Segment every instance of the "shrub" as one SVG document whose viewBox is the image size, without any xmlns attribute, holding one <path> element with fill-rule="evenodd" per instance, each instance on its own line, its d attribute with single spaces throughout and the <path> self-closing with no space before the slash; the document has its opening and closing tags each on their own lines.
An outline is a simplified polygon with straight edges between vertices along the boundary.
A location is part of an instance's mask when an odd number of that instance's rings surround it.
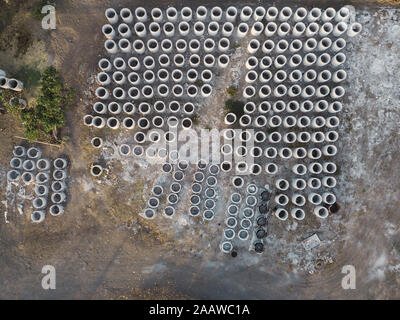
<svg viewBox="0 0 400 320">
<path fill-rule="evenodd" d="M 225 102 L 225 110 L 227 110 L 227 112 L 231 112 L 234 113 L 239 119 L 244 113 L 244 103 L 242 102 L 243 101 L 230 99 Z"/>
<path fill-rule="evenodd" d="M 237 87 L 233 86 L 229 86 L 226 91 L 227 91 L 227 93 L 230 97 L 235 98 L 238 96 L 238 91 Z"/>
</svg>

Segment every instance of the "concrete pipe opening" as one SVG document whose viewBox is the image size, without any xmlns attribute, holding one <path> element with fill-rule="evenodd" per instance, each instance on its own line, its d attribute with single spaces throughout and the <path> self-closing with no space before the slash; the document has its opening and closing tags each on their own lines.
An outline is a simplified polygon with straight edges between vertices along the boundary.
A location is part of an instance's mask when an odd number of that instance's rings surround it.
<svg viewBox="0 0 400 320">
<path fill-rule="evenodd" d="M 317 178 L 310 178 L 307 182 L 308 187 L 311 189 L 316 190 L 320 189 L 322 184 L 321 185 L 321 180 Z"/>
<path fill-rule="evenodd" d="M 128 8 L 124 8 L 120 10 L 120 15 L 122 19 L 125 23 L 131 23 L 133 20 L 133 15 L 130 9 Z"/>
<path fill-rule="evenodd" d="M 293 218 L 300 221 L 304 219 L 305 217 L 305 213 L 303 209 L 298 208 L 294 208 L 292 209 L 291 210 L 291 214 L 292 218 Z"/>
<path fill-rule="evenodd" d="M 32 203 L 34 208 L 37 210 L 39 210 L 43 209 L 47 206 L 47 202 L 46 198 L 42 197 L 37 197 L 39 198 L 35 198 Z"/>
<path fill-rule="evenodd" d="M 166 208 L 165 206 L 164 213 L 165 216 L 170 218 L 174 216 L 175 212 L 175 209 L 171 206 L 167 206 Z"/>
<path fill-rule="evenodd" d="M 114 54 L 118 52 L 118 47 L 114 40 L 106 40 L 104 44 L 105 49 L 106 49 L 109 54 Z"/>
<path fill-rule="evenodd" d="M 151 11 L 151 16 L 153 20 L 154 21 L 158 23 L 161 23 L 163 20 L 163 13 L 161 9 L 159 8 L 153 8 Z"/>
<path fill-rule="evenodd" d="M 56 205 L 52 205 L 49 209 L 50 214 L 53 216 L 58 216 L 64 213 L 64 207 L 60 205 L 54 204 Z"/>
<path fill-rule="evenodd" d="M 143 214 L 146 219 L 154 219 L 156 214 L 155 212 L 156 211 L 150 208 L 147 208 L 144 212 Z"/>
<path fill-rule="evenodd" d="M 307 184 L 305 180 L 303 179 L 297 179 L 299 178 L 292 180 L 292 187 L 296 190 L 304 190 L 307 186 Z"/>
<path fill-rule="evenodd" d="M 300 175 L 301 176 L 306 174 L 307 172 L 307 167 L 305 165 L 301 164 L 297 164 L 293 166 L 292 170 L 296 175 Z"/>
<path fill-rule="evenodd" d="M 127 38 L 131 37 L 132 33 L 130 28 L 127 24 L 123 23 L 118 26 L 118 31 L 119 35 L 123 38 Z M 124 40 L 128 41 L 127 39 Z M 126 50 L 125 52 L 127 52 Z"/>
<path fill-rule="evenodd" d="M 38 211 L 34 211 L 31 215 L 31 221 L 34 223 L 40 223 L 44 221 L 45 217 L 45 212 L 43 211 L 36 210 Z"/>
<path fill-rule="evenodd" d="M 308 201 L 314 205 L 320 205 L 322 203 L 322 199 L 321 195 L 320 195 L 316 193 L 310 193 L 308 196 Z"/>
<path fill-rule="evenodd" d="M 109 24 L 105 24 L 107 25 L 103 25 L 102 30 L 102 32 L 107 39 L 112 39 L 114 38 L 116 34 L 114 28 Z"/>
<path fill-rule="evenodd" d="M 196 10 L 196 19 L 202 21 L 206 19 L 208 11 L 206 7 L 204 6 L 199 6 Z"/>
<path fill-rule="evenodd" d="M 274 147 L 268 147 L 266 148 L 264 153 L 267 158 L 271 159 L 276 158 L 276 157 L 278 153 L 277 149 Z"/>
<path fill-rule="evenodd" d="M 52 193 L 51 197 L 51 201 L 55 204 L 60 204 L 64 202 L 66 198 L 66 197 L 65 193 L 61 192 L 57 192 L 59 193 Z"/>
<path fill-rule="evenodd" d="M 329 215 L 328 209 L 325 209 L 327 208 L 320 206 L 316 206 L 318 207 L 315 207 L 314 211 L 313 211 L 315 215 L 319 218 L 324 219 L 328 217 Z"/>
<path fill-rule="evenodd" d="M 327 22 L 332 20 L 335 16 L 336 14 L 336 10 L 334 8 L 330 7 L 326 9 L 325 9 L 323 13 L 322 14 L 321 19 L 323 22 Z"/>
<path fill-rule="evenodd" d="M 36 183 L 39 184 L 47 184 L 49 182 L 50 178 L 49 174 L 45 172 L 39 172 L 36 176 Z"/>
<path fill-rule="evenodd" d="M 283 221 L 287 220 L 289 215 L 287 211 L 288 210 L 286 210 L 282 208 L 278 208 L 276 212 L 275 211 L 275 215 L 279 220 Z"/>
<path fill-rule="evenodd" d="M 146 22 L 147 20 L 147 13 L 145 8 L 141 7 L 137 7 L 135 10 L 135 14 L 136 20 L 137 20 L 141 22 Z"/>
<path fill-rule="evenodd" d="M 178 18 L 178 13 L 177 9 L 173 7 L 169 7 L 166 11 L 167 19 L 172 22 L 176 22 Z"/>
<path fill-rule="evenodd" d="M 269 21 L 275 21 L 277 19 L 279 12 L 279 11 L 276 7 L 272 6 L 268 8 L 266 14 L 266 20 Z"/>
<path fill-rule="evenodd" d="M 118 15 L 116 11 L 113 8 L 109 8 L 105 10 L 105 15 L 110 24 L 116 24 L 118 21 Z"/>
</svg>

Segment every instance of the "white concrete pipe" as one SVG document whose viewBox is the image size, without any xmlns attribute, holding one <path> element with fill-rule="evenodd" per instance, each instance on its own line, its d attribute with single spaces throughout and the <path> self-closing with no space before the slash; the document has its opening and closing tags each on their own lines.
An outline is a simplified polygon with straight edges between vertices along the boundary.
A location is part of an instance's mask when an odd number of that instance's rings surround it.
<svg viewBox="0 0 400 320">
<path fill-rule="evenodd" d="M 303 7 L 299 7 L 295 12 L 293 16 L 293 20 L 296 22 L 298 22 L 303 21 L 306 17 L 308 13 L 307 9 Z"/>
<path fill-rule="evenodd" d="M 324 156 L 333 156 L 337 154 L 337 147 L 334 145 L 325 145 L 324 147 L 323 145 L 322 152 Z"/>
<path fill-rule="evenodd" d="M 55 169 L 60 169 L 58 170 L 64 169 L 66 168 L 68 163 L 67 162 L 65 159 L 61 158 L 58 158 L 53 161 L 53 165 Z"/>
<path fill-rule="evenodd" d="M 286 80 L 287 76 L 286 72 L 283 70 L 279 70 L 274 74 L 273 81 L 276 83 L 281 83 Z"/>
<path fill-rule="evenodd" d="M 92 122 L 94 127 L 100 129 L 105 127 L 106 123 L 105 119 L 101 117 L 97 116 L 94 116 Z"/>
<path fill-rule="evenodd" d="M 328 70 L 323 70 L 318 74 L 317 81 L 320 83 L 324 83 L 330 80 L 331 80 L 332 76 L 331 72 Z"/>
<path fill-rule="evenodd" d="M 153 53 L 157 53 L 159 50 L 159 45 L 157 41 L 158 40 L 152 39 L 151 39 L 147 41 L 147 48 L 149 51 L 149 52 Z"/>
<path fill-rule="evenodd" d="M 160 25 L 156 22 L 152 22 L 149 26 L 149 29 L 151 36 L 156 37 L 154 38 L 160 37 L 161 33 L 161 29 Z"/>
<path fill-rule="evenodd" d="M 49 187 L 45 185 L 36 185 L 34 189 L 35 195 L 38 197 L 47 197 L 49 193 Z"/>
<path fill-rule="evenodd" d="M 204 42 L 203 44 L 203 48 L 206 53 L 210 53 L 214 51 L 215 49 L 215 41 L 213 39 L 209 38 L 207 38 Z"/>
<path fill-rule="evenodd" d="M 293 149 L 293 157 L 297 159 L 303 159 L 307 156 L 307 152 L 305 148 L 301 147 L 300 147 Z"/>
<path fill-rule="evenodd" d="M 282 221 L 286 221 L 287 220 L 289 215 L 286 209 L 280 208 L 278 208 L 275 213 L 275 215 L 278 219 Z"/>
<path fill-rule="evenodd" d="M 200 41 L 196 39 L 192 39 L 191 41 L 190 39 L 189 45 L 189 49 L 191 53 L 198 53 L 200 50 L 201 44 L 200 46 Z M 228 42 L 228 46 L 229 48 L 229 44 Z M 222 40 L 221 38 L 220 43 Z M 225 42 L 226 44 L 226 41 Z"/>
<path fill-rule="evenodd" d="M 313 213 L 319 218 L 324 219 L 328 217 L 329 215 L 328 209 L 324 208 L 326 207 L 320 206 L 316 206 L 314 209 Z"/>
<path fill-rule="evenodd" d="M 222 18 L 222 13 L 223 13 L 221 8 L 216 6 L 217 7 L 213 7 L 210 12 L 211 20 L 216 21 L 220 21 Z"/>
<path fill-rule="evenodd" d="M 293 154 L 291 149 L 286 147 L 279 149 L 279 154 L 280 158 L 284 159 L 288 159 L 292 158 Z"/>
<path fill-rule="evenodd" d="M 284 22 L 280 24 L 278 28 L 277 33 L 280 37 L 286 37 L 289 33 L 291 29 L 290 24 L 286 22 Z"/>
<path fill-rule="evenodd" d="M 339 135 L 337 131 L 329 131 L 325 133 L 325 140 L 330 143 L 333 143 L 337 141 L 339 137 Z"/>
<path fill-rule="evenodd" d="M 266 13 L 266 11 L 264 7 L 260 6 L 259 6 L 255 8 L 253 15 L 253 19 L 256 21 L 262 21 Z"/>
<path fill-rule="evenodd" d="M 317 47 L 318 43 L 316 39 L 314 38 L 310 38 L 306 40 L 304 44 L 304 51 L 306 52 L 310 52 L 314 51 Z"/>
<path fill-rule="evenodd" d="M 175 33 L 175 29 L 174 24 L 170 22 L 166 22 L 163 26 L 163 31 L 165 35 L 165 36 L 169 37 L 173 37 Z"/>
<path fill-rule="evenodd" d="M 117 118 L 113 117 L 111 117 L 107 119 L 107 127 L 115 130 L 119 128 L 120 126 L 120 122 Z"/>
<path fill-rule="evenodd" d="M 282 139 L 282 137 L 280 133 L 278 132 L 272 132 L 268 137 L 269 142 L 272 143 L 279 143 Z M 271 123 L 274 122 L 270 119 L 269 123 L 271 127 L 277 127 L 277 125 L 273 126 L 271 126 Z M 280 122 L 280 117 L 278 116 L 273 116 L 275 117 L 279 117 L 275 119 L 279 119 Z M 270 152 L 272 152 L 271 150 Z"/>
<path fill-rule="evenodd" d="M 159 69 L 157 73 L 158 80 L 162 82 L 167 82 L 169 79 L 169 72 L 165 69 Z"/>
<path fill-rule="evenodd" d="M 16 170 L 11 170 L 7 172 L 7 181 L 11 182 L 15 182 L 19 180 L 21 178 L 21 174 Z"/>
<path fill-rule="evenodd" d="M 51 206 L 50 205 L 49 211 L 52 216 L 58 216 L 63 214 L 64 212 L 64 207 L 60 205 L 56 204 Z"/>
<path fill-rule="evenodd" d="M 118 85 L 122 85 L 126 83 L 126 78 L 123 72 L 119 71 L 117 71 L 113 73 L 113 77 L 112 77 L 114 82 Z"/>
<path fill-rule="evenodd" d="M 310 100 L 306 100 L 302 102 L 300 107 L 300 111 L 304 113 L 310 112 L 312 111 L 314 106 L 312 102 Z"/>
<path fill-rule="evenodd" d="M 272 78 L 272 72 L 268 70 L 265 70 L 261 72 L 260 77 L 260 79 L 259 77 L 261 83 L 265 83 L 269 82 Z"/>
<path fill-rule="evenodd" d="M 103 140 L 99 137 L 94 137 L 91 141 L 91 143 L 92 147 L 97 148 L 101 148 L 103 145 Z"/>
<path fill-rule="evenodd" d="M 160 84 L 157 88 L 157 92 L 159 96 L 163 97 L 167 97 L 169 94 L 169 90 L 168 86 L 164 84 Z"/>
<path fill-rule="evenodd" d="M 289 45 L 289 43 L 285 40 L 283 39 L 279 41 L 278 42 L 275 47 L 275 51 L 279 54 L 283 53 L 288 49 Z"/>
<path fill-rule="evenodd" d="M 222 68 L 226 68 L 228 65 L 230 61 L 230 59 L 228 55 L 224 54 L 223 54 L 218 57 L 218 67 Z"/>
<path fill-rule="evenodd" d="M 180 97 L 182 96 L 184 91 L 182 85 L 177 84 L 173 86 L 172 91 L 173 95 L 176 97 Z"/>
<path fill-rule="evenodd" d="M 324 51 L 328 50 L 331 46 L 332 44 L 332 40 L 330 38 L 326 37 L 323 37 L 318 43 L 317 50 L 320 51 Z"/>
<path fill-rule="evenodd" d="M 321 98 L 325 97 L 330 93 L 330 89 L 329 86 L 325 85 L 322 85 L 318 87 L 316 91 L 316 97 Z"/>
<path fill-rule="evenodd" d="M 292 113 L 296 112 L 300 109 L 300 105 L 297 101 L 293 100 L 291 100 L 291 102 L 290 100 L 286 106 L 286 110 L 288 113 Z"/>
<path fill-rule="evenodd" d="M 139 39 L 138 39 L 134 41 L 132 45 L 133 48 L 133 52 L 137 54 L 144 54 L 145 50 L 145 45 L 143 41 Z"/>
<path fill-rule="evenodd" d="M 125 71 L 126 69 L 126 64 L 124 59 L 119 57 L 118 57 L 114 59 L 113 64 L 113 65 L 117 70 L 121 71 Z"/>
<path fill-rule="evenodd" d="M 292 9 L 289 7 L 283 7 L 280 12 L 278 18 L 281 21 L 287 21 L 291 18 L 292 14 Z"/>
<path fill-rule="evenodd" d="M 319 35 L 322 37 L 326 37 L 330 34 L 332 33 L 333 29 L 333 24 L 329 22 L 325 22 L 321 27 L 319 31 Z"/>
<path fill-rule="evenodd" d="M 321 164 L 317 162 L 312 162 L 314 163 L 309 164 L 308 168 L 310 172 L 310 173 L 314 174 L 318 174 L 322 173 L 323 169 L 323 166 Z"/>
<path fill-rule="evenodd" d="M 296 124 L 296 118 L 293 116 L 286 116 L 283 121 L 283 126 L 286 128 L 291 128 L 295 126 Z M 293 143 L 295 141 L 296 137 L 296 135 L 294 133 L 289 132 L 285 134 L 289 134 L 291 137 L 293 133 L 294 134 L 294 140 L 293 140 L 289 137 L 287 141 L 287 143 Z"/>
<path fill-rule="evenodd" d="M 181 13 L 181 17 L 183 21 L 188 22 L 192 20 L 193 14 L 192 9 L 189 7 L 184 7 L 183 9 L 182 7 Z"/>
<path fill-rule="evenodd" d="M 236 8 L 237 7 L 231 6 L 227 8 L 226 11 L 225 17 L 228 22 L 235 22 L 237 15 L 238 12 Z"/>
<path fill-rule="evenodd" d="M 240 20 L 245 22 L 249 20 L 250 20 L 251 17 L 253 13 L 253 9 L 251 7 L 247 6 L 243 7 L 240 13 Z"/>
<path fill-rule="evenodd" d="M 59 193 L 52 193 L 51 197 L 51 201 L 55 204 L 60 204 L 64 202 L 65 202 L 66 198 L 66 197 L 65 193 L 61 192 L 57 192 Z"/>
<path fill-rule="evenodd" d="M 347 36 L 350 37 L 354 37 L 361 33 L 362 29 L 362 25 L 360 23 L 356 22 L 350 24 L 347 32 Z"/>
<path fill-rule="evenodd" d="M 321 18 L 322 22 L 328 22 L 335 18 L 336 14 L 336 10 L 334 8 L 330 7 L 326 9 L 325 9 L 323 13 L 322 14 Z"/>
<path fill-rule="evenodd" d="M 322 13 L 321 9 L 317 8 L 312 8 L 309 12 L 308 16 L 307 14 L 307 19 L 309 22 L 313 22 L 318 21 L 321 17 Z"/>
<path fill-rule="evenodd" d="M 139 58 L 134 57 L 130 57 L 132 58 L 129 58 L 128 62 L 128 66 L 134 71 L 138 71 L 140 68 L 140 63 L 138 59 Z M 109 71 L 112 69 L 108 70 Z"/>
<path fill-rule="evenodd" d="M 251 40 L 250 40 L 248 45 L 247 48 L 247 52 L 251 54 L 255 54 L 258 50 L 260 47 L 260 43 L 257 39 L 253 39 Z"/>
<path fill-rule="evenodd" d="M 279 10 L 277 8 L 272 6 L 273 7 L 269 7 L 267 10 L 265 17 L 267 21 L 275 21 L 277 19 L 279 12 Z"/>
<path fill-rule="evenodd" d="M 291 214 L 292 218 L 293 218 L 300 221 L 305 219 L 305 213 L 303 209 L 299 208 L 292 208 L 291 210 Z"/>
<path fill-rule="evenodd" d="M 178 39 L 175 44 L 176 49 L 178 53 L 185 53 L 187 49 L 187 43 L 186 41 L 182 39 Z"/>
<path fill-rule="evenodd" d="M 146 70 L 143 74 L 144 81 L 149 84 L 153 84 L 155 81 L 155 77 L 154 72 L 150 70 Z"/>
<path fill-rule="evenodd" d="M 161 9 L 159 8 L 153 8 L 151 11 L 151 16 L 154 22 L 159 23 L 161 23 L 163 20 L 163 13 Z"/>
<path fill-rule="evenodd" d="M 173 48 L 173 46 L 172 41 L 168 39 L 165 39 L 161 41 L 161 48 L 163 51 L 163 52 L 167 53 L 171 53 Z"/>
<path fill-rule="evenodd" d="M 106 88 L 102 87 L 98 87 L 100 88 L 97 88 L 95 92 L 97 98 L 98 97 L 100 99 L 105 100 L 109 98 L 109 92 Z"/>
<path fill-rule="evenodd" d="M 287 62 L 287 60 L 286 56 L 282 55 L 278 55 L 275 59 L 274 62 L 274 66 L 278 69 L 283 68 L 283 66 L 285 66 Z"/>
<path fill-rule="evenodd" d="M 326 176 L 328 177 L 323 177 L 322 180 L 322 185 L 325 187 L 330 188 L 334 188 L 336 186 L 337 182 L 335 178 L 334 177 Z"/>
<path fill-rule="evenodd" d="M 147 33 L 146 27 L 144 23 L 140 22 L 136 22 L 138 23 L 135 23 L 134 28 L 135 33 L 137 36 L 142 38 L 146 37 Z"/>
<path fill-rule="evenodd" d="M 301 207 L 305 205 L 306 203 L 306 198 L 302 195 L 296 193 L 294 194 L 293 194 L 291 198 L 291 202 L 295 205 Z"/>
<path fill-rule="evenodd" d="M 252 56 L 248 58 L 245 65 L 246 65 L 246 69 L 250 70 L 256 68 L 258 65 L 258 59 L 256 57 Z M 272 59 L 271 62 L 272 64 Z"/>
<path fill-rule="evenodd" d="M 343 38 L 339 38 L 333 42 L 332 47 L 331 46 L 332 51 L 337 52 L 338 52 L 345 48 L 347 43 L 346 42 Z"/>
<path fill-rule="evenodd" d="M 303 35 L 306 29 L 306 25 L 302 22 L 297 22 L 293 28 L 293 30 L 292 32 L 295 37 L 299 37 Z"/>
<path fill-rule="evenodd" d="M 262 131 L 257 131 L 254 137 L 256 143 L 262 143 L 266 141 L 266 134 Z"/>
<path fill-rule="evenodd" d="M 174 62 L 177 67 L 183 67 L 185 62 L 185 57 L 181 54 L 176 54 L 174 57 Z"/>
<path fill-rule="evenodd" d="M 275 43 L 271 40 L 267 40 L 263 42 L 262 49 L 263 53 L 268 54 L 272 52 L 272 51 L 275 47 Z"/>
<path fill-rule="evenodd" d="M 126 98 L 126 94 L 125 90 L 121 89 L 123 88 L 118 87 L 113 90 L 113 97 L 119 100 L 124 100 Z"/>
<path fill-rule="evenodd" d="M 338 87 L 334 87 L 331 92 L 331 98 L 335 99 L 339 99 L 343 97 L 345 94 L 345 89 L 341 86 L 336 86 Z"/>
<path fill-rule="evenodd" d="M 337 11 L 335 17 L 335 21 L 338 22 L 347 21 L 349 19 L 350 15 L 350 11 L 347 7 L 343 7 Z"/>
<path fill-rule="evenodd" d="M 310 126 L 311 122 L 310 118 L 307 116 L 302 116 L 297 119 L 297 126 L 300 128 L 306 128 Z"/>
<path fill-rule="evenodd" d="M 278 170 L 278 166 L 274 163 L 270 163 L 266 164 L 265 168 L 265 172 L 270 175 L 274 175 L 277 174 Z"/>
<path fill-rule="evenodd" d="M 276 23 L 271 21 L 270 23 L 269 21 L 265 27 L 264 33 L 267 37 L 271 37 L 277 32 L 278 28 L 278 27 Z"/>
<path fill-rule="evenodd" d="M 308 37 L 312 37 L 316 35 L 319 31 L 319 25 L 315 22 L 313 22 L 309 24 L 306 29 L 305 34 Z"/>
<path fill-rule="evenodd" d="M 249 30 L 249 28 L 247 24 L 243 22 L 239 24 L 237 30 L 237 34 L 236 32 L 237 37 L 242 38 L 244 38 L 247 34 Z"/>
<path fill-rule="evenodd" d="M 307 186 L 306 180 L 302 179 L 296 178 L 298 179 L 293 179 L 292 182 L 292 187 L 296 190 L 300 190 L 300 191 L 305 189 Z"/>
<path fill-rule="evenodd" d="M 141 80 L 139 74 L 135 72 L 132 72 L 128 74 L 128 79 L 129 83 L 135 86 L 140 84 L 141 82 Z"/>
<path fill-rule="evenodd" d="M 38 170 L 43 171 L 48 171 L 50 168 L 50 161 L 47 159 L 42 159 L 44 158 L 40 159 L 36 162 L 36 166 Z"/>
<path fill-rule="evenodd" d="M 30 172 L 24 172 L 21 177 L 21 178 L 25 185 L 29 185 L 35 182 L 34 175 Z"/>
<path fill-rule="evenodd" d="M 114 40 L 106 40 L 104 44 L 104 46 L 106 50 L 109 54 L 114 54 L 118 52 L 118 47 Z"/>
<path fill-rule="evenodd" d="M 319 56 L 316 63 L 318 67 L 322 67 L 330 63 L 331 61 L 331 56 L 327 53 L 323 53 L 323 54 Z"/>
<path fill-rule="evenodd" d="M 244 180 L 243 178 L 239 176 L 236 176 L 232 178 L 232 183 L 235 188 L 242 188 L 244 184 Z"/>
<path fill-rule="evenodd" d="M 276 188 L 282 191 L 285 191 L 289 189 L 289 182 L 287 180 L 280 178 L 282 179 L 278 179 L 275 183 Z"/>
<path fill-rule="evenodd" d="M 184 21 L 183 21 L 179 23 L 178 28 L 179 34 L 184 37 L 188 35 L 190 31 L 190 26 L 188 22 Z"/>
<path fill-rule="evenodd" d="M 132 33 L 130 28 L 127 24 L 123 23 L 118 26 L 118 32 L 122 38 L 127 38 L 131 37 Z"/>
<path fill-rule="evenodd" d="M 289 61 L 289 65 L 291 68 L 295 68 L 299 66 L 302 62 L 303 60 L 301 55 L 299 54 L 294 54 L 290 59 Z M 299 69 L 300 73 L 302 72 Z M 301 76 L 300 79 L 298 80 L 301 80 Z"/>
<path fill-rule="evenodd" d="M 175 69 L 174 71 L 173 69 L 171 76 L 172 74 L 172 77 L 173 81 L 178 83 L 182 81 L 183 77 L 183 75 L 182 71 L 181 71 L 177 69 Z"/>
<path fill-rule="evenodd" d="M 141 92 L 144 97 L 148 99 L 151 99 L 154 95 L 154 91 L 152 86 L 147 85 L 142 88 L 142 92 Z"/>
<path fill-rule="evenodd" d="M 171 22 L 176 22 L 178 18 L 178 12 L 176 8 L 174 7 L 169 7 L 166 11 L 167 19 Z"/>
<path fill-rule="evenodd" d="M 116 24 L 118 21 L 118 15 L 116 11 L 113 8 L 109 8 L 105 10 L 105 15 L 110 24 Z"/>
<path fill-rule="evenodd" d="M 323 132 L 319 131 L 315 132 L 313 132 L 311 136 L 311 141 L 314 143 L 321 143 L 325 141 L 325 136 Z"/>
<path fill-rule="evenodd" d="M 285 94 L 286 96 L 287 91 L 287 87 L 285 85 L 281 84 L 277 85 L 279 86 L 276 86 L 273 93 L 274 93 L 274 96 L 279 98 L 284 96 Z"/>
<path fill-rule="evenodd" d="M 284 194 L 278 194 L 274 199 L 277 204 L 282 206 L 286 206 L 289 202 L 289 197 Z"/>
<path fill-rule="evenodd" d="M 34 208 L 34 209 L 39 210 L 43 209 L 47 206 L 47 202 L 46 198 L 42 197 L 38 197 L 33 200 L 32 204 Z"/>
<path fill-rule="evenodd" d="M 310 189 L 317 190 L 321 188 L 321 180 L 317 178 L 313 177 L 314 178 L 310 178 L 307 182 L 307 184 Z"/>
<path fill-rule="evenodd" d="M 145 102 L 141 102 L 143 103 L 140 103 L 138 109 L 139 113 L 141 113 L 143 115 L 147 115 L 151 113 L 151 108 L 149 104 Z"/>
<path fill-rule="evenodd" d="M 343 81 L 346 80 L 347 76 L 347 74 L 345 70 L 341 69 L 342 70 L 338 70 L 335 72 L 334 73 L 332 78 L 333 82 L 338 83 Z"/>
<path fill-rule="evenodd" d="M 262 22 L 258 21 L 254 23 L 251 29 L 251 31 L 250 31 L 253 36 L 257 36 L 261 35 L 264 29 L 264 26 Z"/>
<path fill-rule="evenodd" d="M 272 107 L 272 108 L 275 113 L 279 113 L 284 111 L 286 108 L 286 104 L 283 100 L 279 100 L 275 102 L 274 103 Z"/>
<path fill-rule="evenodd" d="M 200 21 L 204 21 L 207 17 L 208 10 L 207 9 L 205 6 L 199 6 L 196 10 L 196 19 Z"/>
<path fill-rule="evenodd" d="M 102 30 L 102 31 L 104 35 L 107 39 L 114 39 L 116 35 L 116 33 L 114 29 L 110 24 L 105 24 L 107 25 L 103 25 Z"/>
<path fill-rule="evenodd" d="M 14 79 L 8 79 L 7 86 L 8 84 L 8 89 L 19 92 L 23 90 L 23 83 L 21 81 Z"/>
<path fill-rule="evenodd" d="M 106 86 L 110 84 L 111 83 L 111 79 L 109 75 L 106 72 L 102 72 L 97 75 L 97 79 L 98 83 L 102 86 Z"/>
<path fill-rule="evenodd" d="M 313 53 L 308 53 L 304 56 L 303 63 L 304 65 L 308 67 L 316 63 L 317 59 L 317 56 Z"/>
<path fill-rule="evenodd" d="M 31 215 L 31 221 L 34 223 L 40 223 L 44 221 L 46 213 L 44 211 L 40 210 L 35 210 Z"/>
<path fill-rule="evenodd" d="M 306 174 L 307 172 L 307 167 L 305 165 L 301 164 L 295 164 L 292 169 L 293 173 L 297 174 L 295 175 L 299 175 L 301 176 Z"/>
<path fill-rule="evenodd" d="M 321 173 L 323 169 L 324 173 L 332 174 L 336 172 L 337 168 L 337 166 L 332 162 L 324 162 L 322 167 L 324 168 L 322 169 L 321 167 Z"/>
<path fill-rule="evenodd" d="M 332 102 L 329 106 L 328 111 L 330 113 L 337 113 L 341 111 L 343 107 L 342 103 L 338 101 L 334 101 L 336 102 Z"/>
<path fill-rule="evenodd" d="M 348 30 L 348 26 L 346 22 L 342 21 L 335 25 L 335 26 L 333 30 L 333 34 L 335 37 L 339 37 L 345 33 Z"/>
<path fill-rule="evenodd" d="M 137 21 L 142 22 L 142 23 L 147 21 L 148 18 L 147 13 L 145 8 L 141 7 L 137 7 L 135 10 L 135 17 Z"/>
<path fill-rule="evenodd" d="M 199 21 L 197 21 L 194 25 L 194 34 L 197 36 L 202 36 L 204 34 L 205 30 L 205 26 L 203 22 Z"/>
<path fill-rule="evenodd" d="M 190 67 L 195 68 L 199 67 L 201 60 L 200 61 L 200 56 L 196 54 L 192 54 L 189 58 L 189 63 Z M 215 60 L 213 60 L 214 62 L 215 64 Z"/>
<path fill-rule="evenodd" d="M 186 91 L 188 96 L 192 98 L 196 97 L 198 93 L 198 89 L 197 86 L 193 85 L 190 85 L 188 86 Z"/>
<path fill-rule="evenodd" d="M 322 199 L 321 195 L 320 195 L 316 193 L 313 192 L 308 195 L 308 201 L 314 205 L 318 205 L 317 206 L 321 204 L 322 203 Z"/>
<path fill-rule="evenodd" d="M 314 81 L 317 77 L 317 72 L 313 69 L 309 69 L 304 73 L 303 78 L 303 80 L 306 82 L 310 82 Z"/>
</svg>

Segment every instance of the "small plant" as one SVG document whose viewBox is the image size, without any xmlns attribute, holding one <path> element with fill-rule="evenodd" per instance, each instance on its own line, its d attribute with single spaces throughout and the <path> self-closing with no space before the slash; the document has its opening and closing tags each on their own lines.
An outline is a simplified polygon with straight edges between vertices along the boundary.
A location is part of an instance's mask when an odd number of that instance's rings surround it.
<svg viewBox="0 0 400 320">
<path fill-rule="evenodd" d="M 55 6 L 55 2 L 50 0 L 41 0 L 36 3 L 35 3 L 31 9 L 31 13 L 32 17 L 38 20 L 41 20 L 47 14 L 42 14 L 42 8 L 47 5 L 50 5 Z"/>
<path fill-rule="evenodd" d="M 230 97 L 235 98 L 238 96 L 238 88 L 234 86 L 229 86 L 226 91 L 227 91 L 227 93 Z"/>
<path fill-rule="evenodd" d="M 234 113 L 239 119 L 244 113 L 244 104 L 242 101 L 238 100 L 229 99 L 225 102 L 225 106 L 224 107 L 227 112 L 231 112 Z"/>
<path fill-rule="evenodd" d="M 199 117 L 199 115 L 197 114 L 192 117 L 192 121 L 193 125 L 198 125 L 200 120 Z"/>
</svg>

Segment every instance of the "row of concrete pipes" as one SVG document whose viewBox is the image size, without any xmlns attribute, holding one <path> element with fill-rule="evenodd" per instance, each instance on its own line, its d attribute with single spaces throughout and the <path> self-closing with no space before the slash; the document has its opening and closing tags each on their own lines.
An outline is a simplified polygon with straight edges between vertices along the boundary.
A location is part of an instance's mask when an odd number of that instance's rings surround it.
<svg viewBox="0 0 400 320">
<path fill-rule="evenodd" d="M 297 22 L 305 21 L 310 23 L 319 21 L 326 22 L 347 22 L 350 18 L 351 12 L 349 7 L 343 7 L 336 11 L 333 7 L 322 10 L 319 8 L 312 8 L 310 11 L 303 7 L 299 7 L 294 12 L 291 7 L 285 6 L 280 11 L 277 7 L 271 6 L 266 9 L 260 5 L 254 9 L 250 6 L 246 6 L 239 8 L 232 6 L 228 7 L 225 11 L 217 5 L 209 10 L 204 6 L 198 6 L 194 12 L 190 7 L 184 7 L 179 11 L 174 7 L 169 7 L 164 12 L 159 8 L 152 8 L 149 16 L 146 9 L 142 7 L 137 7 L 133 13 L 129 8 L 122 8 L 119 15 L 114 8 L 108 8 L 105 12 L 105 16 L 110 24 L 115 24 L 119 21 L 126 23 L 132 23 L 134 20 L 142 23 L 147 22 L 150 17 L 152 21 L 159 23 L 166 21 L 175 22 L 180 20 L 187 22 L 194 20 L 203 21 L 209 20 L 218 22 L 225 20 L 229 22 L 235 22 L 238 20 L 242 22 L 249 22 L 253 20 L 261 22 L 265 19 L 268 22 L 280 21 L 281 22 L 286 22 L 290 20 Z"/>
<path fill-rule="evenodd" d="M 0 88 L 3 89 L 7 89 L 19 92 L 23 90 L 23 83 L 20 81 L 16 79 L 12 78 L 7 78 L 6 76 L 6 72 L 0 69 Z"/>
</svg>

